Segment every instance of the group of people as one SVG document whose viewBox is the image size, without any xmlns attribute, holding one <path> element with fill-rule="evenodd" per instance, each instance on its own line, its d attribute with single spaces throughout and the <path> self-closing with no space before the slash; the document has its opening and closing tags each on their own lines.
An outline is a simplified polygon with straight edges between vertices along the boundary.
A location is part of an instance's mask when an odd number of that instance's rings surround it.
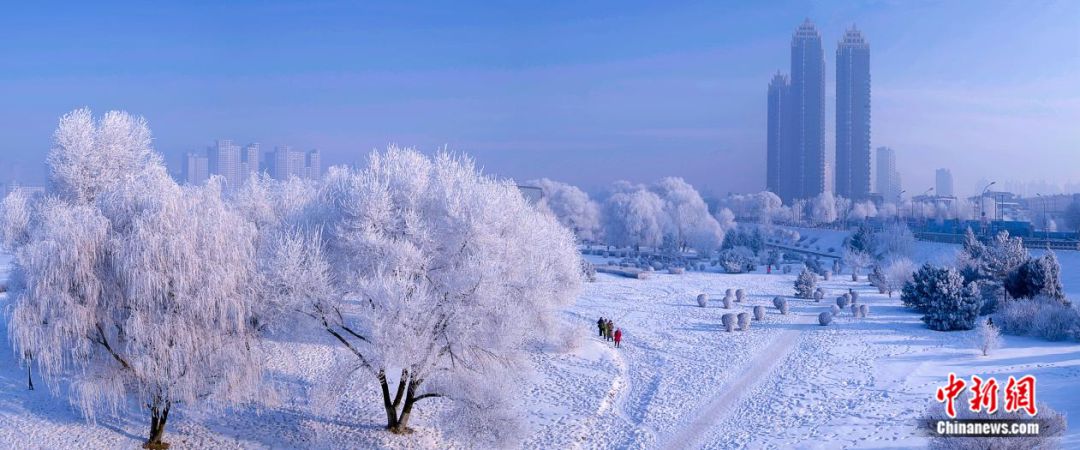
<svg viewBox="0 0 1080 450">
<path fill-rule="evenodd" d="M 621 329 L 615 327 L 612 320 L 601 317 L 597 322 L 599 332 L 599 336 L 603 338 L 607 341 L 613 341 L 616 348 L 620 347 L 622 335 Z"/>
</svg>

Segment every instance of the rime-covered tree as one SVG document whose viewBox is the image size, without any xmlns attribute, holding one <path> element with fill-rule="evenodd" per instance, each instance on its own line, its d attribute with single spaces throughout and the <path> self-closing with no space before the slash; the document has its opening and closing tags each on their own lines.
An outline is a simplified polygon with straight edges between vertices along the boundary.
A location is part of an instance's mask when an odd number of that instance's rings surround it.
<svg viewBox="0 0 1080 450">
<path fill-rule="evenodd" d="M 842 257 L 844 264 L 851 268 L 853 280 L 857 282 L 858 273 L 864 268 L 870 265 L 873 261 L 873 257 L 868 253 L 862 251 L 850 249 L 844 249 Z"/>
<path fill-rule="evenodd" d="M 601 236 L 600 207 L 595 201 L 591 200 L 588 194 L 575 186 L 544 178 L 527 183 L 541 188 L 544 194 L 538 204 L 539 208 L 548 210 L 555 215 L 559 222 L 574 232 L 582 241 L 597 241 Z"/>
<path fill-rule="evenodd" d="M 642 186 L 621 182 L 616 184 L 611 195 L 604 201 L 602 219 L 605 239 L 609 244 L 621 247 L 634 246 L 658 247 L 662 244 L 667 217 L 664 211 L 664 202 L 658 195 Z"/>
<path fill-rule="evenodd" d="M 441 153 L 431 159 L 413 150 L 392 149 L 371 154 L 367 166 L 357 171 L 336 167 L 329 171 L 304 223 L 283 227 L 267 253 L 268 282 L 283 305 L 292 304 L 349 352 L 349 363 L 354 367 L 340 375 L 368 380 L 379 394 L 390 432 L 407 433 L 414 408 L 423 401 L 440 401 L 444 429 L 501 446 L 514 437 L 520 423 L 519 402 L 522 356 L 526 346 L 546 341 L 556 323 L 556 310 L 572 301 L 582 285 L 581 264 L 571 231 L 557 223 L 556 219 L 529 206 L 512 184 L 481 175 L 469 159 Z"/>
<path fill-rule="evenodd" d="M 910 257 L 913 249 L 915 240 L 913 235 L 905 223 L 891 223 L 885 225 L 883 229 L 873 234 L 873 242 L 871 247 L 875 256 L 880 260 L 885 260 Z"/>
<path fill-rule="evenodd" d="M 838 217 L 836 199 L 831 192 L 823 192 L 813 199 L 811 206 L 811 217 L 814 224 L 829 224 L 835 222 Z"/>
<path fill-rule="evenodd" d="M 914 264 L 909 260 L 905 258 L 895 258 L 887 263 L 883 270 L 883 275 L 882 280 L 885 291 L 891 299 L 894 292 L 901 290 L 910 282 L 912 281 L 915 268 Z"/>
<path fill-rule="evenodd" d="M 681 247 L 688 247 L 696 249 L 702 254 L 706 254 L 720 247 L 724 239 L 725 230 L 721 226 L 709 213 L 707 206 L 696 189 L 681 178 L 669 177 L 659 181 L 652 186 L 652 190 L 663 200 L 663 210 L 668 219 L 664 221 L 664 233 L 669 236 Z"/>
<path fill-rule="evenodd" d="M 111 112 L 95 122 L 88 110 L 78 110 L 61 118 L 49 160 L 53 192 L 30 208 L 28 218 L 3 233 L 11 238 L 14 253 L 9 331 L 17 355 L 29 355 L 55 394 L 60 378 L 70 382 L 73 404 L 92 421 L 99 412 L 115 413 L 131 401 L 150 414 L 150 431 L 145 447 L 160 448 L 169 415 L 176 406 L 219 409 L 255 399 L 261 377 L 262 354 L 251 314 L 258 307 L 254 226 L 229 208 L 221 196 L 218 183 L 183 189 L 169 178 L 159 156 L 150 149 L 150 131 L 143 120 L 121 112 Z"/>
</svg>

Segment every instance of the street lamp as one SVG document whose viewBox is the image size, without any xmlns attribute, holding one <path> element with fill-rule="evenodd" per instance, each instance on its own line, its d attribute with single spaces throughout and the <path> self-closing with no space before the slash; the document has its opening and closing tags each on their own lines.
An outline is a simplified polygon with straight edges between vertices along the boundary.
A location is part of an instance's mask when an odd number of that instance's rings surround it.
<svg viewBox="0 0 1080 450">
<path fill-rule="evenodd" d="M 1046 197 L 1042 197 L 1041 193 L 1036 193 L 1037 197 L 1039 197 L 1042 204 L 1043 214 L 1042 213 L 1043 220 L 1044 236 L 1044 240 L 1048 242 L 1048 225 L 1046 211 L 1046 207 L 1048 202 Z"/>
<path fill-rule="evenodd" d="M 996 184 L 996 181 L 992 181 L 983 189 L 978 198 L 980 214 L 981 221 L 981 225 L 985 226 L 986 220 L 985 209 L 983 203 L 984 197 L 989 188 L 995 184 Z"/>
<path fill-rule="evenodd" d="M 896 211 L 896 222 L 899 223 L 901 214 L 902 208 L 901 202 L 902 196 L 906 191 L 907 190 L 902 190 L 897 194 Z"/>
</svg>

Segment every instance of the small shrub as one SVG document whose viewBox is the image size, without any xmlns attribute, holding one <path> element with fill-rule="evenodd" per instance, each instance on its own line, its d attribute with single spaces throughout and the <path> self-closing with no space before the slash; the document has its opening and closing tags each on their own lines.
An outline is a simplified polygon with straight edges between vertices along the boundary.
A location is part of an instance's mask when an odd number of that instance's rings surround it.
<svg viewBox="0 0 1080 450">
<path fill-rule="evenodd" d="M 830 281 L 832 273 L 831 271 L 827 270 L 823 272 L 823 279 L 826 281 Z"/>
<path fill-rule="evenodd" d="M 590 282 L 595 282 L 597 274 L 595 266 L 587 261 L 583 259 L 581 262 L 581 268 L 584 279 Z"/>
<path fill-rule="evenodd" d="M 839 306 L 835 305 L 831 305 L 833 306 L 830 306 L 830 313 L 834 316 L 838 315 L 840 314 L 842 310 Z"/>
<path fill-rule="evenodd" d="M 850 304 L 850 297 L 846 294 L 836 298 L 836 305 L 840 308 L 847 308 Z"/>
<path fill-rule="evenodd" d="M 781 313 L 786 315 L 788 311 L 788 302 L 782 297 L 778 296 L 773 298 L 773 304 Z"/>
<path fill-rule="evenodd" d="M 749 313 L 744 312 L 738 313 L 737 318 L 740 331 L 746 331 L 749 329 L 751 320 Z"/>
<path fill-rule="evenodd" d="M 735 330 L 736 322 L 736 315 L 732 313 L 727 313 L 722 315 L 721 319 L 723 325 L 727 332 L 732 332 Z"/>
<path fill-rule="evenodd" d="M 680 267 L 670 267 L 668 270 L 669 274 L 674 274 L 679 275 L 684 274 L 685 270 L 684 268 Z"/>
<path fill-rule="evenodd" d="M 782 273 L 785 274 L 790 274 L 792 270 L 790 265 L 784 265 L 782 269 Z"/>
<path fill-rule="evenodd" d="M 822 326 L 826 326 L 831 323 L 833 319 L 833 315 L 829 312 L 821 312 L 818 316 L 819 324 Z"/>
<path fill-rule="evenodd" d="M 857 303 L 858 303 L 859 294 L 858 291 L 851 290 L 849 294 L 850 294 L 852 304 Z"/>
<path fill-rule="evenodd" d="M 696 301 L 697 299 L 697 304 L 701 307 L 707 307 L 708 297 L 706 294 L 702 293 L 697 296 Z"/>
<path fill-rule="evenodd" d="M 850 307 L 851 311 L 852 317 L 858 318 L 861 317 L 859 305 L 852 304 Z"/>
<path fill-rule="evenodd" d="M 764 320 L 765 316 L 765 307 L 760 305 L 756 305 L 753 309 L 754 319 L 757 320 Z"/>
<path fill-rule="evenodd" d="M 725 297 L 732 297 L 734 294 L 734 289 L 730 288 L 729 288 L 725 290 Z"/>
<path fill-rule="evenodd" d="M 859 305 L 860 313 L 860 317 L 864 318 L 868 316 L 870 311 L 870 306 L 864 303 Z"/>
<path fill-rule="evenodd" d="M 723 308 L 726 309 L 731 309 L 733 306 L 733 297 L 729 296 L 726 296 L 722 299 L 723 303 Z"/>
<path fill-rule="evenodd" d="M 735 301 L 738 302 L 743 302 L 745 299 L 745 293 L 744 289 L 737 289 L 735 294 Z"/>
<path fill-rule="evenodd" d="M 1001 337 L 998 329 L 989 319 L 985 321 L 980 321 L 976 328 L 975 341 L 976 347 L 981 351 L 983 356 L 988 356 L 994 350 L 1001 346 Z"/>
</svg>

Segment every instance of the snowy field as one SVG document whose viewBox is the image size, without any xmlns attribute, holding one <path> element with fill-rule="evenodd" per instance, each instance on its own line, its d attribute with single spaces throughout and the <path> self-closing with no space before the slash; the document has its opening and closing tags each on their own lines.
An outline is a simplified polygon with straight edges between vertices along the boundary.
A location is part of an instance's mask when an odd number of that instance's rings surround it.
<svg viewBox="0 0 1080 450">
<path fill-rule="evenodd" d="M 530 355 L 538 372 L 534 378 L 525 380 L 527 425 L 523 448 L 912 448 L 927 443 L 916 423 L 950 370 L 959 376 L 1025 374 L 1038 376 L 1038 398 L 1075 420 L 1062 445 L 1068 449 L 1080 445 L 1080 345 L 1006 336 L 1002 350 L 983 358 L 970 343 L 973 332 L 936 332 L 925 329 L 917 315 L 901 307 L 898 298 L 888 299 L 864 282 L 852 283 L 849 277 L 822 283 L 829 293 L 822 303 L 794 299 L 788 316 L 771 307 L 772 296 L 792 294 L 793 275 L 759 273 L 736 275 L 689 273 L 682 275 L 654 274 L 644 281 L 601 275 L 565 314 L 580 336 L 572 352 L 535 351 Z M 334 368 L 329 362 L 341 348 L 319 336 L 284 336 L 275 340 L 272 374 L 283 392 L 270 408 L 205 416 L 178 413 L 166 435 L 175 448 L 444 448 L 454 446 L 426 424 L 423 405 L 414 421 L 417 433 L 403 438 L 380 430 L 380 409 L 370 385 L 338 386 L 336 391 L 320 387 L 319 379 Z M 26 374 L 7 349 L 0 351 L 0 448 L 138 448 L 148 429 L 146 416 L 134 412 L 88 424 L 61 398 L 50 396 L 40 383 L 36 391 L 26 391 Z M 767 305 L 767 320 L 753 323 L 748 332 L 725 333 L 720 325 L 721 297 L 726 288 L 745 288 L 749 299 L 734 310 L 749 312 L 753 305 Z M 829 328 L 816 325 L 816 315 L 830 306 L 832 297 L 853 288 L 872 309 L 867 319 L 855 319 L 845 310 Z M 1066 291 L 1074 298 L 1080 298 L 1080 260 L 1078 252 L 1059 252 Z M 595 322 L 599 316 L 611 317 L 624 333 L 624 348 L 616 349 L 596 336 Z M 916 251 L 918 260 L 945 260 L 956 250 L 954 245 L 919 242 Z M 799 230 L 833 241 L 841 232 L 817 230 Z M 705 292 L 712 300 L 708 308 L 697 308 L 694 297 Z"/>
</svg>

